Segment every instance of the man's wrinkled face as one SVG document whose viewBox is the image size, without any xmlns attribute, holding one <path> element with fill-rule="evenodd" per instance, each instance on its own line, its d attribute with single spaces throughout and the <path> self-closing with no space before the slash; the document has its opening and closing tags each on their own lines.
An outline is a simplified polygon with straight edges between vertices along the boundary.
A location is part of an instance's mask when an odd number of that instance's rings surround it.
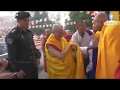
<svg viewBox="0 0 120 90">
<path fill-rule="evenodd" d="M 60 39 L 62 38 L 64 34 L 63 30 L 65 29 L 61 28 L 58 28 L 58 29 L 55 33 L 56 37 Z"/>
<path fill-rule="evenodd" d="M 62 38 L 64 33 L 63 34 L 63 30 L 62 27 L 59 31 L 58 29 L 58 37 L 61 38 Z"/>
<path fill-rule="evenodd" d="M 29 27 L 29 22 L 30 22 L 29 18 L 26 18 L 18 20 L 18 23 L 23 27 L 26 29 L 30 28 Z"/>
<path fill-rule="evenodd" d="M 93 27 L 93 32 L 96 33 L 97 31 L 101 31 L 102 27 L 101 22 L 100 24 L 100 20 L 97 20 L 99 19 L 95 17 L 95 18 L 92 23 L 93 23 L 92 29 Z"/>
</svg>

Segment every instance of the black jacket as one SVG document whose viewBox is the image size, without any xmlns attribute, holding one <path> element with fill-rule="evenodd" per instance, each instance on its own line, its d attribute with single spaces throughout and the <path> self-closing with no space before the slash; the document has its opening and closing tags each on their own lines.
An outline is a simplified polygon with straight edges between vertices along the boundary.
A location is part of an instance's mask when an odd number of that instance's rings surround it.
<svg viewBox="0 0 120 90">
<path fill-rule="evenodd" d="M 41 57 L 41 53 L 36 49 L 33 39 L 33 33 L 28 29 L 26 32 L 22 30 L 21 29 L 18 25 L 17 27 L 16 27 L 8 33 L 5 39 L 6 45 L 7 45 L 8 53 L 8 58 L 11 65 L 14 69 L 16 71 L 22 70 L 21 69 L 19 66 L 19 62 L 27 62 L 35 60 Z"/>
</svg>

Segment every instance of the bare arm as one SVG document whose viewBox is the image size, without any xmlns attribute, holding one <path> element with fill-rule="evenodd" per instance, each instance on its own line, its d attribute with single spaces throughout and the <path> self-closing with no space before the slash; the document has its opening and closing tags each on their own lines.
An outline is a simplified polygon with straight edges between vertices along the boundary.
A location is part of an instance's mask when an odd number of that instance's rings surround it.
<svg viewBox="0 0 120 90">
<path fill-rule="evenodd" d="M 13 74 L 12 72 L 3 72 L 1 73 L 0 74 L 0 79 L 13 79 L 12 73 Z"/>
<path fill-rule="evenodd" d="M 61 52 L 57 50 L 50 46 L 48 46 L 48 50 L 50 54 L 54 55 L 56 58 L 63 59 L 67 54 L 71 48 L 71 47 L 72 46 L 68 45 L 65 50 Z"/>
<path fill-rule="evenodd" d="M 92 35 L 91 38 L 91 39 L 94 43 L 95 46 L 98 46 L 99 41 L 100 37 L 96 35 Z"/>
</svg>

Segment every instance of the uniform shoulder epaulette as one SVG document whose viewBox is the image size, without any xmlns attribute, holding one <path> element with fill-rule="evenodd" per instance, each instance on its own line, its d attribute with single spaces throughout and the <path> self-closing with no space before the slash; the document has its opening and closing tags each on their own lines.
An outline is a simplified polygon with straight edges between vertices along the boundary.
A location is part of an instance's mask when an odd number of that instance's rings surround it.
<svg viewBox="0 0 120 90">
<path fill-rule="evenodd" d="M 14 29 L 10 32 L 12 33 L 15 33 L 16 29 Z"/>
<path fill-rule="evenodd" d="M 18 30 L 16 28 L 13 28 L 10 33 L 14 33 Z"/>
<path fill-rule="evenodd" d="M 28 30 L 29 32 L 33 32 L 29 29 Z"/>
</svg>

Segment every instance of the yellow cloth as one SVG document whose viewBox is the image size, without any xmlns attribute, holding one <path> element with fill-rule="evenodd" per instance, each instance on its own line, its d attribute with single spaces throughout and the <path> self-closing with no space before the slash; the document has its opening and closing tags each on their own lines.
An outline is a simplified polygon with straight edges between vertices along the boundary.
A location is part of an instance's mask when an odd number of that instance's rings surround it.
<svg viewBox="0 0 120 90">
<path fill-rule="evenodd" d="M 100 37 L 100 31 L 98 31 L 94 34 L 97 39 L 101 38 Z"/>
<path fill-rule="evenodd" d="M 96 74 L 96 78 L 99 79 L 113 79 L 114 77 L 114 75 L 115 71 L 119 64 L 118 62 L 120 59 L 120 22 L 116 21 L 107 21 L 104 25 L 100 33 L 100 39 L 98 49 L 98 58 L 97 63 Z"/>
<path fill-rule="evenodd" d="M 85 77 L 84 71 L 84 67 L 82 55 L 81 51 L 78 47 L 77 45 L 78 50 L 77 48 L 76 52 L 75 54 L 72 50 L 68 52 L 68 53 L 63 60 L 61 60 L 49 54 L 51 53 L 48 52 L 47 45 L 50 44 L 54 45 L 62 51 L 66 48 L 69 43 L 68 43 L 64 37 L 62 37 L 61 42 L 56 39 L 55 38 L 53 34 L 51 34 L 46 42 L 45 47 L 46 56 L 47 60 L 47 65 L 48 69 L 47 67 L 48 77 L 51 79 L 84 79 Z M 77 58 L 76 61 L 74 60 L 75 56 Z"/>
<path fill-rule="evenodd" d="M 94 42 L 94 45 L 98 46 L 100 37 L 100 31 L 98 31 L 92 35 L 95 37 L 93 38 Z"/>
</svg>

